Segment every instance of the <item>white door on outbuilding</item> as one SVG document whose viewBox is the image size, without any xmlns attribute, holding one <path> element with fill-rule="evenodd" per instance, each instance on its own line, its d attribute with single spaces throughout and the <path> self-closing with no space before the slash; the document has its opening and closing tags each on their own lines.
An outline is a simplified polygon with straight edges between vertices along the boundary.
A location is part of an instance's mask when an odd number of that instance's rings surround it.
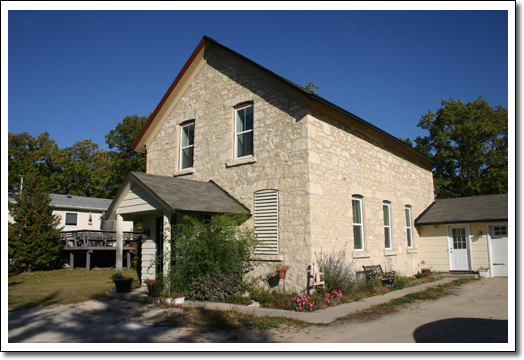
<svg viewBox="0 0 524 360">
<path fill-rule="evenodd" d="M 507 225 L 494 225 L 490 227 L 490 251 L 491 273 L 493 277 L 508 277 L 508 229 Z"/>
<path fill-rule="evenodd" d="M 449 265 L 450 271 L 467 271 L 471 270 L 470 265 L 470 257 L 469 250 L 470 246 L 469 241 L 469 225 L 450 225 L 448 228 L 448 243 Z"/>
</svg>

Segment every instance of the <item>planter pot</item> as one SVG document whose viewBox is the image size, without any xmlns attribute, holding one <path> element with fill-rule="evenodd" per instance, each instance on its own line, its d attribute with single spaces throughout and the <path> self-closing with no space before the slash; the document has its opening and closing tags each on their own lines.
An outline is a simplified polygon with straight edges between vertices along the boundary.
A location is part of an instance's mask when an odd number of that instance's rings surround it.
<svg viewBox="0 0 524 360">
<path fill-rule="evenodd" d="M 131 291 L 131 287 L 133 282 L 133 279 L 117 279 L 113 280 L 115 284 L 115 288 L 117 293 L 126 293 Z"/>
<path fill-rule="evenodd" d="M 482 278 L 489 278 L 489 269 L 487 270 L 479 270 L 479 276 Z"/>
<path fill-rule="evenodd" d="M 185 297 L 179 297 L 177 298 L 166 298 L 166 302 L 170 304 L 183 304 L 185 300 Z"/>
<path fill-rule="evenodd" d="M 286 274 L 286 270 L 277 270 L 279 277 L 279 279 L 285 279 Z"/>
</svg>

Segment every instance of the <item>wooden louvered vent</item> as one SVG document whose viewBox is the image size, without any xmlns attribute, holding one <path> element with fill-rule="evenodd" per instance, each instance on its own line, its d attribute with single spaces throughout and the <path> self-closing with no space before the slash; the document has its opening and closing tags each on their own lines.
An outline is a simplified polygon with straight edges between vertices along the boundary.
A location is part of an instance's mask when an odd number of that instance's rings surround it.
<svg viewBox="0 0 524 360">
<path fill-rule="evenodd" d="M 258 244 L 255 253 L 259 254 L 274 255 L 279 253 L 278 244 L 278 190 L 262 190 L 254 193 L 254 210 L 255 232 L 257 234 Z"/>
</svg>

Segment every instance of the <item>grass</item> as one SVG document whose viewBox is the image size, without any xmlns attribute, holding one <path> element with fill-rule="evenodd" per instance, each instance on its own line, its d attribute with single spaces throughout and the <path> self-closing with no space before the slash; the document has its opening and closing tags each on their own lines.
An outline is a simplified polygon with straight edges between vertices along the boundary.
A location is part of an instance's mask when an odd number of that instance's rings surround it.
<svg viewBox="0 0 524 360">
<path fill-rule="evenodd" d="M 406 305 L 422 301 L 430 301 L 439 299 L 445 296 L 456 294 L 455 289 L 469 282 L 478 281 L 478 278 L 460 278 L 449 283 L 426 289 L 426 290 L 414 293 L 408 294 L 402 297 L 390 300 L 389 302 L 373 306 L 364 310 L 358 311 L 343 318 L 340 320 L 369 320 L 378 318 L 378 317 L 396 312 L 406 307 Z"/>
<path fill-rule="evenodd" d="M 302 330 L 309 327 L 326 327 L 334 323 L 325 323 L 314 324 L 294 319 L 267 316 L 260 318 L 252 314 L 248 314 L 235 310 L 221 311 L 175 305 L 182 309 L 182 313 L 171 314 L 158 321 L 154 326 L 167 326 L 173 328 L 189 327 L 207 331 L 231 331 L 243 328 L 264 330 L 275 329 L 297 329 Z M 472 278 L 461 278 L 449 283 L 406 295 L 383 304 L 377 305 L 336 320 L 336 322 L 361 321 L 372 320 L 398 311 L 415 302 L 430 301 L 454 294 L 456 289 L 466 283 L 479 280 Z"/>
<path fill-rule="evenodd" d="M 100 298 L 106 296 L 106 291 L 114 289 L 114 284 L 110 277 L 115 273 L 115 269 L 101 269 L 95 268 L 88 272 L 83 268 L 77 268 L 73 270 L 65 269 L 46 271 L 39 271 L 20 273 L 13 273 L 8 275 L 8 306 L 9 310 L 15 310 L 35 307 L 70 303 Z M 136 271 L 124 269 L 123 274 L 132 277 L 137 280 L 137 276 Z M 138 286 L 138 281 L 135 280 L 134 286 Z"/>
</svg>

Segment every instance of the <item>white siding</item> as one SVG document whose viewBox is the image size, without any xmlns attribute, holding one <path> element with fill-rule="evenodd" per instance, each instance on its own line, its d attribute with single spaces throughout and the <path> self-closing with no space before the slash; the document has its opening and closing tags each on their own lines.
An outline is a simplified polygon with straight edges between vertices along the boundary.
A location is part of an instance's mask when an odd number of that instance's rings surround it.
<svg viewBox="0 0 524 360">
<path fill-rule="evenodd" d="M 122 201 L 120 205 L 117 210 L 117 213 L 121 214 L 132 213 L 161 209 L 162 207 L 157 201 L 144 190 L 138 186 L 134 186 Z"/>
</svg>

